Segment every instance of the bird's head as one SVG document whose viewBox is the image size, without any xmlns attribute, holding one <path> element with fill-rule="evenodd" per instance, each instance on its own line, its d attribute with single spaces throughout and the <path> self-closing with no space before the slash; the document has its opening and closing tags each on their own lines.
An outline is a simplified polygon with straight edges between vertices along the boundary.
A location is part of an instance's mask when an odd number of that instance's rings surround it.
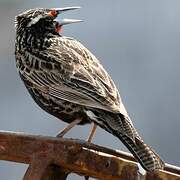
<svg viewBox="0 0 180 180">
<path fill-rule="evenodd" d="M 81 7 L 68 7 L 64 8 L 57 8 L 47 9 L 41 8 L 31 9 L 24 12 L 15 17 L 15 24 L 17 32 L 20 32 L 24 30 L 31 30 L 37 32 L 37 31 L 42 33 L 46 31 L 54 32 L 58 33 L 60 32 L 63 25 L 74 23 L 81 22 L 81 20 L 69 19 L 62 19 L 59 23 L 56 19 L 58 15 L 64 12 L 71 10 L 79 9 Z"/>
</svg>

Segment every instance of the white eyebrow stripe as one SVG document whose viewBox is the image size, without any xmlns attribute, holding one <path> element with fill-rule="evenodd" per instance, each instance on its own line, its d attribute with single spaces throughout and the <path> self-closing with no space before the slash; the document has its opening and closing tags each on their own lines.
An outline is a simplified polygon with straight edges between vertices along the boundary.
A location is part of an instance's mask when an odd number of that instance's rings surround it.
<svg viewBox="0 0 180 180">
<path fill-rule="evenodd" d="M 42 18 L 42 15 L 38 15 L 38 16 L 34 18 L 28 23 L 27 27 L 29 27 L 37 23 L 39 20 L 40 19 Z"/>
</svg>

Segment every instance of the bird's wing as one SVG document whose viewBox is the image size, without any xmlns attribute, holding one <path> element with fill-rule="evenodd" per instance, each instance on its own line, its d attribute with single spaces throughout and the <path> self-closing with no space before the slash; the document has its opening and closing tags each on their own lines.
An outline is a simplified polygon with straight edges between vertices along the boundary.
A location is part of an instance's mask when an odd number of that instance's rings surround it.
<svg viewBox="0 0 180 180">
<path fill-rule="evenodd" d="M 43 71 L 36 71 L 30 74 L 35 79 L 41 84 L 41 88 L 44 88 L 49 95 L 58 99 L 62 99 L 78 104 L 85 106 L 93 107 L 113 112 L 119 112 L 125 115 L 128 115 L 121 101 L 118 91 L 109 75 L 104 69 L 95 56 L 79 42 L 73 39 L 60 37 L 52 39 L 51 46 L 47 49 L 40 52 L 43 57 L 43 54 L 48 54 L 48 58 L 54 63 L 53 67 L 58 67 L 47 71 L 43 67 Z"/>
</svg>

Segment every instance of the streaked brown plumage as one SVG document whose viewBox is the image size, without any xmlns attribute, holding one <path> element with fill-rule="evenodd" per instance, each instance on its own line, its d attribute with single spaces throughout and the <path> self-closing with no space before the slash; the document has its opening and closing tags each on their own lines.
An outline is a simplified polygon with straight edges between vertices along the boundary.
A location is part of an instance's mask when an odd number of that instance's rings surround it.
<svg viewBox="0 0 180 180">
<path fill-rule="evenodd" d="M 160 158 L 145 144 L 135 129 L 120 98 L 118 91 L 111 78 L 97 59 L 92 53 L 79 42 L 74 39 L 66 37 L 63 37 L 57 32 L 61 29 L 62 25 L 78 21 L 65 21 L 59 24 L 55 19 L 57 15 L 66 10 L 36 9 L 32 9 L 21 14 L 16 17 L 16 43 L 15 50 L 16 62 L 19 73 L 27 88 L 33 98 L 40 107 L 49 113 L 68 123 L 70 123 L 76 119 L 83 119 L 79 124 L 84 124 L 93 122 L 107 131 L 119 138 L 134 155 L 145 169 L 149 171 L 163 168 L 164 164 Z"/>
</svg>

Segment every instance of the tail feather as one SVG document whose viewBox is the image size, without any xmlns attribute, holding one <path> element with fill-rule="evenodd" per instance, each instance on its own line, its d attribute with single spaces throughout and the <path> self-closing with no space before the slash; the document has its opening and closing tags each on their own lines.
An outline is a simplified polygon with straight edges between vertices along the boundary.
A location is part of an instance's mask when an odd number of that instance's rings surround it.
<svg viewBox="0 0 180 180">
<path fill-rule="evenodd" d="M 137 138 L 136 137 L 134 142 L 132 139 L 125 135 L 121 135 L 117 137 L 126 145 L 126 146 L 129 150 L 134 156 L 142 166 L 142 167 L 148 171 L 153 171 L 159 169 L 163 169 L 164 167 L 164 163 L 156 153 L 141 140 L 140 140 Z"/>
<path fill-rule="evenodd" d="M 121 140 L 128 149 L 134 156 L 146 171 L 153 171 L 159 169 L 163 169 L 165 164 L 164 163 L 156 153 L 149 147 L 145 144 L 140 136 L 134 127 L 130 118 L 120 113 L 116 114 L 107 112 L 102 113 L 104 112 L 101 110 L 96 110 L 96 112 L 93 108 L 93 117 L 91 114 L 90 118 L 101 127 Z"/>
<path fill-rule="evenodd" d="M 120 118 L 123 125 L 124 131 L 125 132 L 116 132 L 117 136 L 126 146 L 143 167 L 148 171 L 153 171 L 159 169 L 163 169 L 165 164 L 164 163 L 160 158 L 149 146 L 145 144 L 134 127 L 129 117 L 126 117 L 121 114 L 120 113 Z"/>
</svg>

